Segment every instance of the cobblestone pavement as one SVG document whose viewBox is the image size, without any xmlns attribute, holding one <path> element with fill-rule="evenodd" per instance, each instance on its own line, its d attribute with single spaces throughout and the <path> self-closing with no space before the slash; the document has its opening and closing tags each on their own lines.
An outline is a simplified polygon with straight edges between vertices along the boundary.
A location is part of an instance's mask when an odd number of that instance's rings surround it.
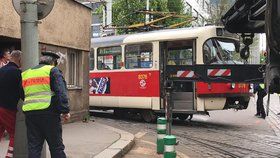
<svg viewBox="0 0 280 158">
<path fill-rule="evenodd" d="M 275 158 L 280 157 L 280 137 L 277 137 L 275 133 L 272 129 L 271 123 L 269 123 L 272 116 L 269 116 L 267 120 L 265 120 L 254 117 L 255 111 L 254 99 L 252 99 L 248 109 L 240 111 L 229 110 L 213 112 L 209 112 L 211 117 L 198 115 L 194 116 L 193 121 L 189 122 L 184 122 L 177 120 L 174 121 L 173 130 L 173 134 L 177 136 L 179 144 L 176 148 L 178 151 L 192 158 L 236 158 L 240 157 L 251 158 Z M 155 153 L 155 148 L 150 147 L 142 142 L 146 142 L 155 143 L 156 137 L 156 124 L 151 124 L 143 123 L 139 118 L 131 117 L 123 119 L 115 119 L 112 115 L 104 114 L 94 114 L 97 122 L 100 122 L 126 130 L 137 135 L 140 133 L 144 133 L 142 137 L 136 143 L 135 147 L 126 156 L 126 158 L 133 158 L 136 154 L 139 157 L 159 157 Z"/>
<path fill-rule="evenodd" d="M 268 115 L 267 120 L 271 127 L 274 131 L 277 136 L 280 136 L 280 115 L 276 115 L 279 113 L 280 113 L 280 105 L 279 96 L 274 94 L 272 95 L 271 95 L 269 107 L 270 111 L 269 109 L 269 117 Z M 266 96 L 265 99 L 265 103 L 267 99 L 267 98 Z"/>
</svg>

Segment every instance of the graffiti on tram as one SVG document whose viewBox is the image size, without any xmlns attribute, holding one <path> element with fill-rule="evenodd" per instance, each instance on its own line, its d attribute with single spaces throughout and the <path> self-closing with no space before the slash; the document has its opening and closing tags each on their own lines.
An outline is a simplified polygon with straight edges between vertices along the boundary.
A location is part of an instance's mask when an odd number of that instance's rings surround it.
<svg viewBox="0 0 280 158">
<path fill-rule="evenodd" d="M 89 93 L 92 94 L 110 94 L 110 78 L 108 77 L 96 77 L 98 78 L 93 78 L 89 80 Z"/>
</svg>

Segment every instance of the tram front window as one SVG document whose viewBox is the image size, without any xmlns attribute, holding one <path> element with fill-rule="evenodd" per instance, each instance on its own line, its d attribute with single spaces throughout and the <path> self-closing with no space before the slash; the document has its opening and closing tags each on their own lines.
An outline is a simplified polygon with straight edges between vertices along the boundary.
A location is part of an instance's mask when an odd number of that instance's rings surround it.
<svg viewBox="0 0 280 158">
<path fill-rule="evenodd" d="M 211 39 L 209 39 L 204 43 L 203 48 L 203 60 L 205 64 L 243 64 L 238 51 L 237 50 L 235 45 L 235 41 L 231 39 L 213 38 Z"/>
</svg>

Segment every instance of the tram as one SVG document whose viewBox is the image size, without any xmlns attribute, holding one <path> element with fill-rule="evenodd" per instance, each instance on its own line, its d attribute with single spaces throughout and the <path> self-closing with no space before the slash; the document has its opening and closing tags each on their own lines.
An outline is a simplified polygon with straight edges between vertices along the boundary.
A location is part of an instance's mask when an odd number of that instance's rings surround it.
<svg viewBox="0 0 280 158">
<path fill-rule="evenodd" d="M 200 27 L 162 30 L 143 33 L 97 38 L 92 39 L 91 43 L 90 64 L 89 97 L 91 109 L 108 110 L 112 108 L 117 115 L 122 115 L 126 112 L 139 113 L 146 122 L 150 122 L 155 120 L 157 115 L 163 114 L 165 109 L 164 98 L 165 94 L 164 83 L 166 80 L 164 73 L 164 67 L 170 65 L 190 65 L 203 64 L 207 65 L 216 64 L 223 65 L 236 64 L 243 64 L 238 52 L 238 40 L 231 34 L 226 33 L 222 27 L 211 26 Z M 202 113 L 207 114 L 209 110 L 240 109 L 246 109 L 248 105 L 250 97 L 250 85 L 243 83 L 210 83 L 190 81 L 179 82 L 179 81 L 174 83 L 174 91 L 172 95 L 174 105 L 173 116 L 183 120 L 196 113 Z M 222 76 L 230 75 L 231 72 L 224 69 L 219 69 L 208 73 Z M 181 72 L 180 76 L 189 76 L 196 75 L 191 72 Z"/>
</svg>

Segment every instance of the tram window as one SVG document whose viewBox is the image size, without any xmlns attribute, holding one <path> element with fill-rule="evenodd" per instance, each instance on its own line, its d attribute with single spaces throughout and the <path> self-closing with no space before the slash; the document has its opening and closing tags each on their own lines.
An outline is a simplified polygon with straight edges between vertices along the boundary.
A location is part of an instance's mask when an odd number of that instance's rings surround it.
<svg viewBox="0 0 280 158">
<path fill-rule="evenodd" d="M 215 38 L 211 38 L 206 41 L 203 46 L 203 60 L 205 64 L 242 64 L 242 61 L 240 57 L 239 58 L 239 54 L 236 50 L 235 45 L 235 41 L 231 39 Z"/>
<path fill-rule="evenodd" d="M 94 70 L 94 50 L 92 49 L 90 53 L 89 60 L 90 70 Z"/>
<path fill-rule="evenodd" d="M 167 61 L 167 65 L 192 65 L 193 63 L 193 41 L 174 41 L 172 42 L 168 42 L 168 52 Z"/>
<path fill-rule="evenodd" d="M 120 69 L 121 67 L 121 62 L 122 58 L 121 51 L 122 53 L 120 45 L 115 47 L 110 47 L 102 48 L 98 48 L 97 53 L 97 59 L 98 61 L 97 66 L 98 70 L 107 70 Z"/>
<path fill-rule="evenodd" d="M 151 68 L 153 65 L 153 52 L 152 50 L 153 48 L 151 43 L 146 43 L 148 44 L 141 44 L 131 45 L 127 45 L 125 48 L 125 67 L 128 69 L 147 68 Z"/>
</svg>

